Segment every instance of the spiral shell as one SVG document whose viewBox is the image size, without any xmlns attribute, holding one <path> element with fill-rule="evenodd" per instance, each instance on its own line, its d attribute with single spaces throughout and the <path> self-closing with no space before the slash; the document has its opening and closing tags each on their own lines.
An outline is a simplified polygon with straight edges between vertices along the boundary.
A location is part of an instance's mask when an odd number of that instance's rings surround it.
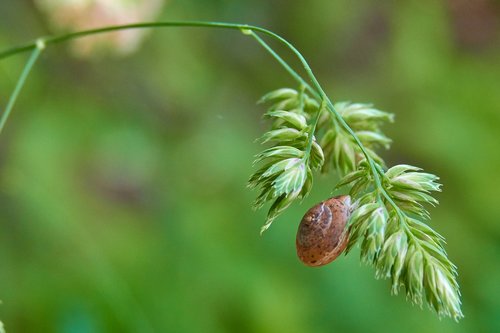
<svg viewBox="0 0 500 333">
<path fill-rule="evenodd" d="M 351 200 L 349 195 L 343 195 L 328 199 L 320 203 L 309 209 L 302 219 L 297 232 L 296 243 L 297 254 L 299 258 L 305 265 L 314 267 L 326 265 L 331 262 L 343 252 L 348 242 L 348 231 L 346 227 L 351 211 Z"/>
</svg>

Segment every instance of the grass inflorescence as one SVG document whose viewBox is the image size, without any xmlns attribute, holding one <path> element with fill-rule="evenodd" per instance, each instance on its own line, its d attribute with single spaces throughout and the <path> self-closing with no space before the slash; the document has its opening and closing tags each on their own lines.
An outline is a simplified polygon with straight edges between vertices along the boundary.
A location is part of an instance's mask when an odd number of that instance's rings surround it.
<svg viewBox="0 0 500 333">
<path fill-rule="evenodd" d="M 377 278 L 391 278 L 392 293 L 398 293 L 403 286 L 409 300 L 421 305 L 424 301 L 441 316 L 450 316 L 457 320 L 462 317 L 460 295 L 456 268 L 448 258 L 443 246 L 444 238 L 432 229 L 426 222 L 431 217 L 424 206 L 438 204 L 432 193 L 440 190 L 437 176 L 424 172 L 419 168 L 407 165 L 398 165 L 388 168 L 383 160 L 375 151 L 380 148 L 390 148 L 391 140 L 380 130 L 383 124 L 394 120 L 392 114 L 376 109 L 370 104 L 343 102 L 333 104 L 322 88 L 302 54 L 287 40 L 267 29 L 250 25 L 219 22 L 181 21 L 176 22 L 145 22 L 80 31 L 45 38 L 0 52 L 0 59 L 28 51 L 33 51 L 0 119 L 0 132 L 4 125 L 31 69 L 45 47 L 91 35 L 126 29 L 181 27 L 213 28 L 238 30 L 254 39 L 269 52 L 300 85 L 298 90 L 286 88 L 273 91 L 262 98 L 262 103 L 268 103 L 270 107 L 265 116 L 272 121 L 272 128 L 262 136 L 261 143 L 272 145 L 257 156 L 256 163 L 261 167 L 250 177 L 249 186 L 261 190 L 253 206 L 258 209 L 270 201 L 271 205 L 262 232 L 267 230 L 276 218 L 295 201 L 303 199 L 312 189 L 314 172 L 334 172 L 343 177 L 336 188 L 349 187 L 349 192 L 354 202 L 353 209 L 348 225 L 350 238 L 346 254 L 357 244 L 361 245 L 361 260 L 375 267 Z M 299 61 L 307 74 L 307 80 L 303 78 L 257 34 L 264 35 L 286 47 Z"/>
<path fill-rule="evenodd" d="M 271 104 L 265 115 L 273 120 L 271 129 L 262 136 L 261 143 L 273 143 L 271 147 L 258 154 L 255 162 L 262 165 L 250 178 L 248 186 L 261 189 L 253 207 L 260 208 L 268 201 L 272 202 L 262 232 L 268 229 L 273 221 L 295 201 L 303 199 L 311 191 L 314 170 L 326 173 L 332 171 L 342 176 L 335 189 L 349 187 L 349 193 L 354 202 L 353 209 L 348 225 L 350 236 L 346 254 L 358 243 L 361 248 L 361 261 L 375 267 L 376 277 L 391 279 L 391 293 L 398 294 L 403 287 L 409 301 L 422 306 L 424 301 L 441 316 L 449 316 L 457 320 L 462 317 L 460 295 L 456 267 L 448 258 L 443 246 L 444 238 L 425 223 L 431 217 L 424 205 L 437 205 L 437 200 L 432 196 L 432 192 L 440 191 L 439 177 L 409 165 L 398 165 L 388 168 L 383 160 L 375 151 L 379 148 L 389 149 L 391 141 L 381 130 L 382 124 L 394 121 L 394 115 L 377 109 L 370 104 L 340 102 L 333 105 L 336 113 L 328 112 L 324 102 L 308 95 L 303 87 L 299 91 L 285 87 L 269 93 L 260 100 Z"/>
</svg>

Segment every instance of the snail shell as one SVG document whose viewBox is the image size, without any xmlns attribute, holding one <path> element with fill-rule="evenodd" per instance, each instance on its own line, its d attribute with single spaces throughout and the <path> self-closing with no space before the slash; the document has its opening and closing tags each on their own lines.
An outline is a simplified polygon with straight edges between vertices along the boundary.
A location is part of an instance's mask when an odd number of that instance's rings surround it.
<svg viewBox="0 0 500 333">
<path fill-rule="evenodd" d="M 342 253 L 346 247 L 348 242 L 348 231 L 346 227 L 351 211 L 351 200 L 349 195 L 343 195 L 328 199 L 316 205 L 307 211 L 301 221 L 297 232 L 296 243 L 297 254 L 300 260 L 307 266 L 321 266 L 330 263 Z"/>
</svg>

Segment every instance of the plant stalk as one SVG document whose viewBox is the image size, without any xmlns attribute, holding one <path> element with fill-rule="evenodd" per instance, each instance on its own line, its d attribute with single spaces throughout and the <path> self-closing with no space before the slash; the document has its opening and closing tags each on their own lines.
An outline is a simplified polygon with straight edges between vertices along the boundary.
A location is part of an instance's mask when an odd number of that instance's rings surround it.
<svg viewBox="0 0 500 333">
<path fill-rule="evenodd" d="M 35 45 L 35 49 L 34 49 L 25 66 L 17 82 L 13 92 L 10 96 L 6 107 L 0 119 L 0 133 L 1 133 L 10 114 L 19 94 L 23 87 L 29 74 L 40 55 L 45 46 L 42 40 L 39 40 Z"/>
<path fill-rule="evenodd" d="M 327 108 L 338 121 L 343 128 L 351 135 L 368 162 L 374 179 L 375 184 L 385 198 L 392 204 L 394 203 L 383 187 L 375 163 L 360 140 L 355 133 L 337 111 L 319 83 L 308 63 L 300 52 L 289 42 L 279 35 L 267 29 L 251 25 L 220 22 L 190 21 L 179 21 L 177 22 L 144 22 L 131 24 L 111 26 L 95 29 L 81 31 L 55 36 L 50 36 L 43 39 L 44 45 L 55 44 L 79 38 L 86 36 L 128 29 L 156 28 L 167 27 L 194 27 L 217 28 L 239 30 L 246 34 L 255 38 L 292 76 L 302 84 L 318 99 L 326 102 Z M 312 87 L 303 79 L 256 34 L 257 31 L 276 40 L 287 47 L 299 60 L 312 84 Z M 37 42 L 27 44 L 0 52 L 0 60 L 16 54 L 29 51 L 37 47 Z M 24 76 L 16 95 L 12 95 L 16 97 L 25 80 Z M 39 52 L 33 53 L 33 57 L 36 61 Z M 28 74 L 33 64 L 29 66 Z"/>
</svg>

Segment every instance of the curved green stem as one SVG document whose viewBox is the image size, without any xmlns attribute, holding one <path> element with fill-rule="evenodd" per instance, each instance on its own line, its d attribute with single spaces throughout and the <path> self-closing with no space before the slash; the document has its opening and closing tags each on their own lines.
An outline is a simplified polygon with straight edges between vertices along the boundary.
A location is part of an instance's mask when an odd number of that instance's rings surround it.
<svg viewBox="0 0 500 333">
<path fill-rule="evenodd" d="M 321 113 L 325 107 L 325 101 L 323 98 L 314 119 L 311 124 L 311 127 L 309 135 L 304 157 L 305 159 L 309 159 L 310 155 L 310 154 L 314 140 L 314 136 L 316 129 L 318 123 L 320 118 Z"/>
<path fill-rule="evenodd" d="M 35 49 L 34 49 L 25 66 L 17 82 L 13 92 L 10 96 L 6 107 L 0 119 L 0 133 L 1 133 L 10 114 L 20 92 L 25 83 L 27 78 L 33 67 L 36 61 L 40 55 L 45 46 L 42 40 L 39 40 L 35 45 Z"/>
<path fill-rule="evenodd" d="M 219 28 L 239 30 L 246 29 L 263 32 L 269 34 L 271 32 L 263 28 L 241 24 L 214 22 L 192 21 L 181 21 L 177 22 L 145 22 L 130 24 L 110 26 L 95 29 L 91 29 L 54 36 L 50 36 L 43 38 L 46 45 L 59 43 L 87 36 L 115 31 L 131 29 L 157 28 L 166 27 L 200 27 Z M 9 49 L 0 53 L 0 59 L 8 57 L 15 54 L 28 51 L 36 47 L 36 42 L 32 42 L 21 46 Z"/>
<path fill-rule="evenodd" d="M 326 101 L 327 108 L 337 119 L 339 123 L 353 138 L 368 162 L 376 185 L 389 202 L 393 201 L 388 195 L 382 185 L 375 163 L 358 137 L 337 111 L 319 83 L 308 63 L 303 56 L 292 44 L 282 37 L 272 31 L 256 26 L 241 24 L 218 22 L 190 21 L 181 21 L 177 22 L 147 22 L 131 24 L 112 26 L 101 28 L 82 31 L 44 38 L 45 45 L 55 44 L 91 35 L 121 30 L 132 29 L 170 27 L 194 27 L 217 28 L 239 30 L 253 37 L 273 55 L 290 74 L 297 80 L 306 86 L 314 94 L 316 98 Z M 312 87 L 307 84 L 289 65 L 254 33 L 259 32 L 268 36 L 276 40 L 287 47 L 298 59 L 306 72 L 308 77 L 312 83 Z M 0 59 L 31 50 L 37 47 L 36 41 L 25 45 L 9 49 L 0 53 Z"/>
<path fill-rule="evenodd" d="M 320 99 L 320 96 L 317 91 L 312 88 L 296 71 L 291 68 L 289 64 L 272 49 L 265 41 L 252 31 L 251 30 L 249 35 L 253 37 L 260 44 L 276 59 L 295 80 L 317 99 Z"/>
<path fill-rule="evenodd" d="M 353 138 L 368 162 L 376 185 L 385 197 L 394 205 L 396 205 L 389 196 L 382 185 L 375 163 L 358 137 L 339 113 L 338 113 L 330 99 L 324 91 L 305 58 L 303 56 L 294 46 L 282 37 L 264 29 L 266 33 L 282 43 L 295 54 L 300 61 L 320 98 L 322 102 L 326 102 L 327 108 L 331 112 L 341 125 Z"/>
<path fill-rule="evenodd" d="M 306 165 L 310 158 L 312 146 L 314 141 L 314 137 L 321 113 L 325 106 L 324 101 L 322 99 L 319 107 L 314 118 L 310 124 L 308 134 L 307 142 L 303 159 Z M 304 111 L 305 97 L 305 91 L 307 88 L 305 84 L 301 84 L 299 94 L 299 109 Z"/>
</svg>

